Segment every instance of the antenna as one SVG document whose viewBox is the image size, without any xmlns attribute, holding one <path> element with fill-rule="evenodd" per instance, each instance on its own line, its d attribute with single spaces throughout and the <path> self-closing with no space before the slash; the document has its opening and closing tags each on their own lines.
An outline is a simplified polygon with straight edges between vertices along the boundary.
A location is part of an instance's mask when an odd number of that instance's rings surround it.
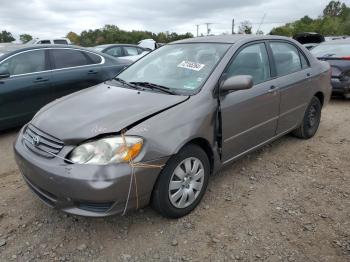
<svg viewBox="0 0 350 262">
<path fill-rule="evenodd" d="M 265 12 L 260 23 L 256 32 L 256 35 L 260 30 L 261 26 L 263 23 L 265 19 L 266 15 L 266 14 Z"/>
</svg>

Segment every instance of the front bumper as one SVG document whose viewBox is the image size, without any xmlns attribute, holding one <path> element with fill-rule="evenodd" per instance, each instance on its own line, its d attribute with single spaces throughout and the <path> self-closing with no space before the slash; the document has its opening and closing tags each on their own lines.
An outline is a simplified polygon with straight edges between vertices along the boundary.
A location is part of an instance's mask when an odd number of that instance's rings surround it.
<svg viewBox="0 0 350 262">
<path fill-rule="evenodd" d="M 33 192 L 45 203 L 51 207 L 59 209 L 72 214 L 95 217 L 102 217 L 122 213 L 124 210 L 130 185 L 131 173 L 131 167 L 126 163 L 101 166 L 95 165 L 90 165 L 68 164 L 62 159 L 57 157 L 48 159 L 38 155 L 29 150 L 23 143 L 23 128 L 14 145 L 15 157 L 19 168 L 26 182 Z M 133 183 L 129 200 L 127 210 L 131 210 L 136 209 L 138 201 L 138 207 L 142 207 L 148 204 L 150 199 L 154 184 L 162 168 L 135 168 L 135 174 L 137 182 L 137 199 L 135 183 Z M 168 156 L 148 163 L 154 165 L 162 165 L 166 163 Z M 64 158 L 73 147 L 65 146 L 58 155 Z"/>
<path fill-rule="evenodd" d="M 350 82 L 348 81 L 342 81 L 338 79 L 340 78 L 332 78 L 331 81 L 332 89 L 332 93 L 335 94 L 345 94 L 350 93 Z"/>
</svg>

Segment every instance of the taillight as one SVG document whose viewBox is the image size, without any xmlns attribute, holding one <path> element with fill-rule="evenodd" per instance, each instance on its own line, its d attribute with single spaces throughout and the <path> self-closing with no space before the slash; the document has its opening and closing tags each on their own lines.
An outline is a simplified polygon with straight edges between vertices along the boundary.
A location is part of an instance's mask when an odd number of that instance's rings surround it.
<svg viewBox="0 0 350 262">
<path fill-rule="evenodd" d="M 350 62 L 350 56 L 345 56 L 340 58 L 343 60 L 349 60 Z"/>
</svg>

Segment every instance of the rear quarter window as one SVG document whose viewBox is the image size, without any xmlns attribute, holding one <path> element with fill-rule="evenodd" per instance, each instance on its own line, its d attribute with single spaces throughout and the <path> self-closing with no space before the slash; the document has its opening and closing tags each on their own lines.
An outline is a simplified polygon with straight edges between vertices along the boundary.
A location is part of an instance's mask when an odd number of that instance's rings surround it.
<svg viewBox="0 0 350 262">
<path fill-rule="evenodd" d="M 98 64 L 102 62 L 102 58 L 98 55 L 91 53 L 87 52 L 84 52 L 91 60 L 93 64 Z"/>
</svg>

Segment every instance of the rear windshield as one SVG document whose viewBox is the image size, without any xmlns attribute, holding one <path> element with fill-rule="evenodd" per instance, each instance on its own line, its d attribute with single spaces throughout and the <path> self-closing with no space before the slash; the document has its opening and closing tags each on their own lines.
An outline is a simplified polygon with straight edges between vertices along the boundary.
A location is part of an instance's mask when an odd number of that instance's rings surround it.
<svg viewBox="0 0 350 262">
<path fill-rule="evenodd" d="M 328 57 L 350 57 L 350 40 L 349 43 L 336 43 L 338 44 L 332 43 L 322 44 L 313 48 L 311 51 L 312 54 L 319 58 Z"/>
</svg>

